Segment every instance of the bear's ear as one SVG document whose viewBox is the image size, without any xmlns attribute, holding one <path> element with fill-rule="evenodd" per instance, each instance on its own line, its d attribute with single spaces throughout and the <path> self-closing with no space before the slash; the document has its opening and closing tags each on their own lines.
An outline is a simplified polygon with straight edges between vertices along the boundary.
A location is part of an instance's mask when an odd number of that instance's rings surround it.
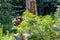
<svg viewBox="0 0 60 40">
<path fill-rule="evenodd" d="M 20 23 L 22 20 L 23 19 L 22 16 L 18 16 L 16 17 L 17 21 L 19 19 L 21 20 Z"/>
<path fill-rule="evenodd" d="M 17 16 L 16 19 L 20 19 L 21 17 L 22 16 Z"/>
</svg>

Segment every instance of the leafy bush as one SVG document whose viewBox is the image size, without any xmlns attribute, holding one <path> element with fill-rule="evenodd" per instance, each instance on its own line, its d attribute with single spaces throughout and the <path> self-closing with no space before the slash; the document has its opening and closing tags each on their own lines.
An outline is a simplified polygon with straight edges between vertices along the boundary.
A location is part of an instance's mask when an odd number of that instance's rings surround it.
<svg viewBox="0 0 60 40">
<path fill-rule="evenodd" d="M 52 15 L 48 15 L 41 17 L 40 15 L 40 17 L 35 15 L 34 16 L 32 12 L 31 14 L 28 10 L 24 12 L 22 16 L 23 18 L 22 24 L 21 22 L 18 26 L 17 26 L 12 27 L 17 30 L 18 33 L 26 32 L 30 34 L 31 34 L 29 40 L 58 40 L 57 36 L 59 35 L 59 33 L 57 31 L 53 30 L 54 25 L 57 25 L 55 24 L 59 22 L 57 21 L 50 16 Z M 58 34 L 58 35 L 57 35 L 57 34 Z"/>
<path fill-rule="evenodd" d="M 2 34 L 0 36 L 0 40 L 16 40 L 15 36 L 14 38 L 14 33 L 12 33 L 10 34 L 8 30 L 6 35 L 4 35 L 2 31 L 0 34 Z"/>
</svg>

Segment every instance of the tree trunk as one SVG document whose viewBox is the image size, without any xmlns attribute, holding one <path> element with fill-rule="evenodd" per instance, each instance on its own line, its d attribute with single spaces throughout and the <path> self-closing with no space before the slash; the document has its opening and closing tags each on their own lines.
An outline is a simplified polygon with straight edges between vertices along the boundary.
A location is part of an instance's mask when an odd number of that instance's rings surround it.
<svg viewBox="0 0 60 40">
<path fill-rule="evenodd" d="M 36 4 L 36 0 L 26 0 L 26 10 L 28 10 L 32 12 L 33 14 L 37 15 L 37 9 Z"/>
</svg>

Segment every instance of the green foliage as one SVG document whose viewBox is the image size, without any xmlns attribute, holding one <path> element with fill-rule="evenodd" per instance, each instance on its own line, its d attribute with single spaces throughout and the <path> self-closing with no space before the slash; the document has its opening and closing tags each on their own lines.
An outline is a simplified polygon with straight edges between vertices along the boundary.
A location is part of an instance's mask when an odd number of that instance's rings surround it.
<svg viewBox="0 0 60 40">
<path fill-rule="evenodd" d="M 60 17 L 58 17 L 56 16 L 56 19 L 54 19 L 51 17 L 51 15 L 48 15 L 41 17 L 34 15 L 28 11 L 26 11 L 23 13 L 23 16 L 22 16 L 23 17 L 23 20 L 22 23 L 19 24 L 18 26 L 15 26 L 12 28 L 17 29 L 18 35 L 19 35 L 19 33 L 22 33 L 22 32 L 27 32 L 31 34 L 30 40 L 50 40 L 51 39 L 51 40 L 58 40 L 59 37 L 60 36 L 58 32 L 52 29 L 52 28 L 54 25 L 59 27 L 60 26 L 60 23 L 59 22 L 60 22 Z M 9 32 L 10 28 L 13 26 L 11 22 L 14 17 L 18 16 L 20 13 L 18 14 L 18 13 L 15 13 L 15 11 L 13 10 L 13 8 L 11 7 L 16 6 L 17 3 L 19 4 L 19 7 L 20 5 L 25 6 L 25 0 L 0 0 L 0 40 L 15 40 L 15 38 L 13 36 L 17 36 L 17 34 L 16 35 L 14 35 L 14 33 L 11 33 L 11 34 Z M 39 1 L 37 0 L 37 6 L 40 6 L 39 8 L 43 10 L 42 8 L 45 6 L 43 5 L 44 0 L 42 2 L 40 0 Z M 4 33 L 6 32 L 6 30 L 8 30 L 7 33 L 5 36 Z M 59 22 L 55 20 L 58 19 L 59 20 Z M 57 15 L 60 16 L 60 13 Z M 40 11 L 42 12 L 41 10 L 39 10 L 39 13 Z M 4 33 L 1 32 L 3 31 Z M 41 6 L 42 8 L 40 8 Z M 59 9 L 59 8 L 58 8 Z M 20 10 L 19 10 L 20 11 Z M 40 13 L 41 14 L 41 13 Z"/>
<path fill-rule="evenodd" d="M 18 26 L 14 26 L 14 29 L 17 29 L 18 33 L 26 32 L 31 34 L 30 37 L 30 39 L 28 40 L 57 40 L 59 39 L 55 36 L 58 36 L 55 34 L 59 32 L 56 32 L 56 31 L 52 29 L 53 25 L 56 25 L 54 24 L 59 23 L 49 15 L 48 15 L 41 17 L 34 15 L 27 10 L 27 11 L 24 12 L 22 16 L 23 18 L 22 24 L 21 22 Z"/>
<path fill-rule="evenodd" d="M 10 34 L 8 30 L 6 35 L 4 35 L 1 31 L 0 36 L 0 40 L 16 40 L 14 36 L 14 33 L 12 33 Z"/>
<path fill-rule="evenodd" d="M 18 3 L 20 7 L 21 6 L 25 5 L 25 2 L 24 4 L 25 0 L 0 0 L 0 22 L 3 26 L 3 31 L 5 34 L 6 30 L 11 30 L 9 29 L 13 26 L 12 23 L 12 19 L 19 15 L 20 13 L 19 14 L 14 11 L 18 11 L 16 10 L 13 10 L 13 7 L 17 6 L 17 2 Z M 19 11 L 21 10 L 17 10 Z M 1 26 L 0 25 L 0 27 L 1 27 Z"/>
<path fill-rule="evenodd" d="M 2 28 L 0 28 L 0 40 L 1 40 L 2 36 L 3 32 L 2 34 Z"/>
<path fill-rule="evenodd" d="M 15 4 L 17 3 L 21 6 L 25 5 L 25 0 L 3 0 L 1 1 L 0 2 L 0 23 L 4 24 L 11 23 L 11 20 L 15 17 L 21 13 L 17 14 L 19 13 L 15 13 L 15 9 L 14 11 L 12 7 L 14 6 L 18 6 Z M 20 11 L 19 9 L 18 11 Z M 16 11 L 17 11 L 17 10 L 16 9 Z"/>
</svg>

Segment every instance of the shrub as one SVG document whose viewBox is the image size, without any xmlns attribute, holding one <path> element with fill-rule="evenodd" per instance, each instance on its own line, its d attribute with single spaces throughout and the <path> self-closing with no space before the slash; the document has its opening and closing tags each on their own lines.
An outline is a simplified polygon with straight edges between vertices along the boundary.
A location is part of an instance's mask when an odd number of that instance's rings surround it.
<svg viewBox="0 0 60 40">
<path fill-rule="evenodd" d="M 10 34 L 8 30 L 6 35 L 5 36 L 2 32 L 2 36 L 0 37 L 1 39 L 0 40 L 16 40 L 14 36 L 14 33 L 12 33 Z"/>
<path fill-rule="evenodd" d="M 57 23 L 58 23 L 56 20 L 51 17 L 51 15 L 47 15 L 42 17 L 40 16 L 41 17 L 34 15 L 28 11 L 25 11 L 22 16 L 23 20 L 22 23 L 21 23 L 17 26 L 12 27 L 17 30 L 17 32 L 21 34 L 22 32 L 26 32 L 30 34 L 31 34 L 29 40 L 58 40 L 56 33 L 58 33 L 58 35 L 60 34 L 56 31 L 52 29 L 54 28 L 51 28 Z"/>
</svg>

